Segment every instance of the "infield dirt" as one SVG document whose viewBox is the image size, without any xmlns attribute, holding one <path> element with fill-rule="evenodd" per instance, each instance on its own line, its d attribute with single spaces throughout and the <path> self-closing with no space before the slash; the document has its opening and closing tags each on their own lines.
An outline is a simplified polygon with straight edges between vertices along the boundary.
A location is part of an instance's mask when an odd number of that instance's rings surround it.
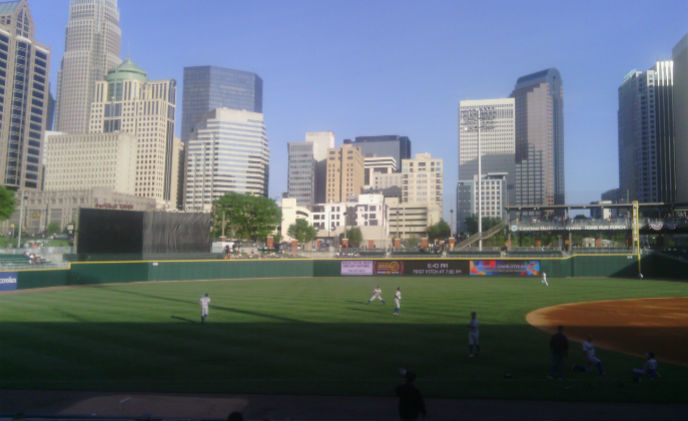
<svg viewBox="0 0 688 421">
<path fill-rule="evenodd" d="M 565 304 L 542 308 L 529 313 L 526 318 L 530 324 L 546 331 L 553 333 L 558 325 L 563 325 L 565 334 L 570 338 L 581 342 L 591 335 L 595 344 L 599 347 L 634 355 L 643 356 L 649 351 L 653 351 L 659 360 L 688 366 L 688 297 L 663 298 L 631 299 L 588 302 Z"/>
</svg>

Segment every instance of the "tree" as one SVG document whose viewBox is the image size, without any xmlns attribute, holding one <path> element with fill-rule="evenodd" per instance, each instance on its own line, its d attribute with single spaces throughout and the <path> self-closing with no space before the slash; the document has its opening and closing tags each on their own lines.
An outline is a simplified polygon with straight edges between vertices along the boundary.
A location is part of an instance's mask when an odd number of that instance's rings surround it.
<svg viewBox="0 0 688 421">
<path fill-rule="evenodd" d="M 256 196 L 231 192 L 213 202 L 213 235 L 220 236 L 223 232 L 223 223 L 225 236 L 241 240 L 263 240 L 274 231 L 281 221 L 281 210 L 274 200 L 261 196 Z"/>
<path fill-rule="evenodd" d="M 0 187 L 0 221 L 9 219 L 15 211 L 16 206 L 16 202 L 15 197 L 13 192 L 1 186 Z"/>
<path fill-rule="evenodd" d="M 431 242 L 437 239 L 447 239 L 451 234 L 451 230 L 447 222 L 442 219 L 437 223 L 428 227 L 428 237 Z"/>
<path fill-rule="evenodd" d="M 478 219 L 477 215 L 472 215 L 466 218 L 465 221 L 468 234 L 473 234 L 477 233 L 478 229 Z M 499 224 L 503 221 L 499 218 L 485 217 L 482 220 L 482 231 L 485 232 L 494 226 Z"/>
<path fill-rule="evenodd" d="M 295 223 L 290 225 L 287 232 L 289 236 L 297 240 L 300 244 L 304 244 L 308 242 L 312 241 L 316 238 L 317 234 L 317 229 L 314 227 L 309 225 L 305 219 L 297 219 Z"/>
<path fill-rule="evenodd" d="M 47 234 L 49 234 L 50 235 L 59 233 L 60 231 L 59 223 L 55 222 L 52 222 L 47 226 L 46 230 Z"/>
<path fill-rule="evenodd" d="M 356 227 L 354 227 L 346 231 L 349 247 L 353 247 L 356 248 L 360 246 L 360 245 L 363 241 L 363 237 L 360 228 Z"/>
</svg>

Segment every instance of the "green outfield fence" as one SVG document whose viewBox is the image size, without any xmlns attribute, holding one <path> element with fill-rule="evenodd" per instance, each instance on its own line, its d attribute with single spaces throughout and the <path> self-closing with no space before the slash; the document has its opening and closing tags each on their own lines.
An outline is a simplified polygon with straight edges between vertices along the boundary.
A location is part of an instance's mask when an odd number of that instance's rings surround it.
<svg viewBox="0 0 688 421">
<path fill-rule="evenodd" d="M 409 262 L 414 261 L 443 262 L 472 260 L 467 258 L 402 258 L 380 259 L 362 257 L 353 259 L 303 259 L 197 260 L 190 260 L 71 262 L 67 269 L 30 269 L 17 271 L 17 289 L 27 289 L 60 286 L 68 286 L 128 282 L 248 278 L 301 277 L 340 276 L 340 267 L 342 260 L 356 260 L 381 262 L 388 261 Z M 576 255 L 567 257 L 535 258 L 502 258 L 498 260 L 509 261 L 538 260 L 542 271 L 547 272 L 549 277 L 636 277 L 638 267 L 636 257 L 632 255 Z M 659 255 L 650 255 L 643 258 L 642 262 L 643 272 L 646 277 L 685 279 L 688 272 L 688 264 Z"/>
</svg>

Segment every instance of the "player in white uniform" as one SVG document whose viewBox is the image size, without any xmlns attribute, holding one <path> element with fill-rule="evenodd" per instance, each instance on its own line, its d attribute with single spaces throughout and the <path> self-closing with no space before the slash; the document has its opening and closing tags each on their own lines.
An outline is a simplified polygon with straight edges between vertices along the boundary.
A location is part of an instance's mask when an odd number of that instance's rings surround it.
<svg viewBox="0 0 688 421">
<path fill-rule="evenodd" d="M 205 318 L 208 316 L 209 306 L 211 300 L 208 295 L 208 293 L 207 293 L 202 297 L 201 297 L 199 301 L 201 308 L 202 312 L 201 317 L 201 323 L 204 323 Z"/>
<path fill-rule="evenodd" d="M 382 290 L 379 285 L 374 289 L 373 296 L 369 299 L 368 304 L 369 304 L 376 299 L 381 301 L 384 304 L 386 304 L 385 300 L 382 298 L 381 293 L 382 295 Z"/>
<path fill-rule="evenodd" d="M 476 317 L 476 313 L 475 311 L 471 313 L 471 319 L 468 325 L 469 331 L 468 335 L 469 349 L 469 357 L 477 356 L 480 352 L 479 337 L 479 322 Z M 476 350 L 475 355 L 473 351 L 474 345 Z"/>
<path fill-rule="evenodd" d="M 632 370 L 633 374 L 633 378 L 634 382 L 640 382 L 641 377 L 646 376 L 646 377 L 655 378 L 658 376 L 657 372 L 658 364 L 653 352 L 646 353 L 647 359 L 642 368 L 638 369 L 636 368 Z"/>
<path fill-rule="evenodd" d="M 587 340 L 583 343 L 582 348 L 586 361 L 588 365 L 594 364 L 597 368 L 600 374 L 604 375 L 605 373 L 600 359 L 596 357 L 594 345 L 592 343 L 592 337 L 588 336 Z"/>
<path fill-rule="evenodd" d="M 399 314 L 400 306 L 400 302 L 402 298 L 401 293 L 401 289 L 402 288 L 398 287 L 394 295 L 395 309 L 393 315 L 398 316 Z"/>
<path fill-rule="evenodd" d="M 547 286 L 549 286 L 547 280 L 547 275 L 544 271 L 542 274 L 542 276 L 541 283 Z"/>
</svg>

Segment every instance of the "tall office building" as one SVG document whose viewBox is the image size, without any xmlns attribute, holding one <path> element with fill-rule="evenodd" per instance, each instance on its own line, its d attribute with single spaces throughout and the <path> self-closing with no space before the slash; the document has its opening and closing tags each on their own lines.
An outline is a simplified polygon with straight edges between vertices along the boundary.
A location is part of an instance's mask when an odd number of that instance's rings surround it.
<svg viewBox="0 0 688 421">
<path fill-rule="evenodd" d="M 94 100 L 96 83 L 104 78 L 107 72 L 121 63 L 120 55 L 121 33 L 119 26 L 119 14 L 117 0 L 71 0 L 69 18 L 66 30 L 65 49 L 58 75 L 57 93 L 54 124 L 55 130 L 68 133 L 86 133 L 89 127 L 90 107 Z"/>
<path fill-rule="evenodd" d="M 297 199 L 298 206 L 311 206 L 316 203 L 324 203 L 326 199 L 327 159 L 328 150 L 334 147 L 335 140 L 334 133 L 330 131 L 322 132 L 306 132 L 305 142 L 288 142 L 288 197 Z"/>
<path fill-rule="evenodd" d="M 312 143 L 300 142 L 288 142 L 287 146 L 288 150 L 288 198 L 296 198 L 298 206 L 312 206 L 315 202 L 315 184 L 316 162 L 314 158 L 314 146 Z"/>
<path fill-rule="evenodd" d="M 674 202 L 683 205 L 688 204 L 688 170 L 688 117 L 688 73 L 688 33 L 676 44 L 672 51 L 673 65 L 674 74 L 673 81 L 673 116 L 675 164 L 676 191 Z"/>
<path fill-rule="evenodd" d="M 564 154 L 563 105 L 563 88 L 561 78 L 557 69 L 551 68 L 519 78 L 511 95 L 515 102 L 515 127 L 516 131 L 515 142 L 515 205 L 548 205 L 565 204 Z"/>
<path fill-rule="evenodd" d="M 618 116 L 619 188 L 622 195 L 629 200 L 637 200 L 641 202 L 672 201 L 675 189 L 672 115 L 673 62 L 669 61 L 657 62 L 652 69 L 645 71 L 634 70 L 628 73 L 618 90 L 619 101 Z"/>
<path fill-rule="evenodd" d="M 189 211 L 210 211 L 213 202 L 229 192 L 244 193 L 267 196 L 268 192 L 269 148 L 262 113 L 224 108 L 219 108 L 206 113 L 194 131 L 194 135 L 188 142 L 187 161 L 185 183 L 185 209 Z"/>
<path fill-rule="evenodd" d="M 48 117 L 50 49 L 34 39 L 34 26 L 27 0 L 0 2 L 0 185 L 13 189 L 40 189 L 42 184 L 42 173 L 40 168 L 41 152 L 41 144 Z"/>
<path fill-rule="evenodd" d="M 179 155 L 175 153 L 174 134 L 176 83 L 174 79 L 153 81 L 148 79 L 146 72 L 128 59 L 124 63 L 109 71 L 104 80 L 96 83 L 95 97 L 91 108 L 90 133 L 109 133 L 119 131 L 132 134 L 137 138 L 135 189 L 135 195 L 155 199 L 159 207 L 177 208 L 177 175 L 174 171 L 175 165 L 174 161 Z"/>
<path fill-rule="evenodd" d="M 409 138 L 405 136 L 393 135 L 384 135 L 382 136 L 360 136 L 355 138 L 354 144 L 360 148 L 364 157 L 376 156 L 379 157 L 393 157 L 397 163 L 401 163 L 403 159 L 411 159 L 411 143 Z M 401 167 L 397 168 L 400 172 Z"/>
<path fill-rule="evenodd" d="M 364 159 L 359 147 L 352 144 L 344 144 L 338 148 L 332 148 L 328 150 L 327 165 L 326 203 L 334 203 L 356 201 L 364 184 Z"/>
<path fill-rule="evenodd" d="M 326 201 L 327 163 L 328 150 L 335 147 L 335 134 L 331 131 L 321 131 L 319 132 L 306 132 L 305 142 L 313 145 L 313 157 L 315 161 L 314 184 L 314 195 L 313 197 L 314 203 L 323 203 Z"/>
<path fill-rule="evenodd" d="M 407 203 L 423 203 L 429 205 L 438 206 L 441 210 L 443 203 L 443 158 L 432 158 L 430 154 L 426 153 L 415 154 L 415 158 L 402 160 L 402 202 Z"/>
<path fill-rule="evenodd" d="M 481 173 L 503 172 L 507 174 L 507 196 L 512 201 L 515 178 L 515 102 L 514 98 L 499 98 L 497 99 L 471 100 L 462 100 L 459 104 L 459 180 L 471 180 L 478 175 L 478 118 L 481 117 L 480 130 Z"/>
<path fill-rule="evenodd" d="M 182 139 L 185 143 L 193 136 L 192 131 L 206 113 L 217 108 L 226 108 L 261 113 L 263 112 L 262 106 L 263 80 L 254 73 L 215 66 L 184 67 L 182 111 Z"/>
</svg>

